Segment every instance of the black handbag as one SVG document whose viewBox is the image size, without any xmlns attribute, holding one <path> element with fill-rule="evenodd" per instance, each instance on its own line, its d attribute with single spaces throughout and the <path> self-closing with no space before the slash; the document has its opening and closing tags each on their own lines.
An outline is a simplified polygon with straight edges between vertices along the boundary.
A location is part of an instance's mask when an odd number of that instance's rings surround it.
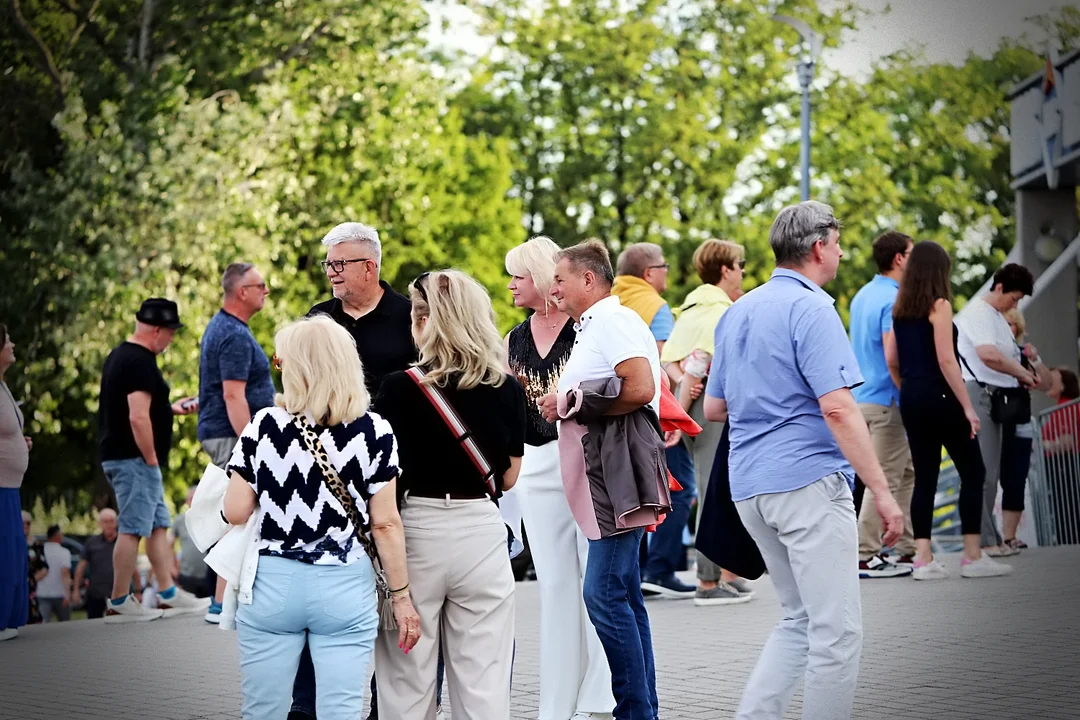
<svg viewBox="0 0 1080 720">
<path fill-rule="evenodd" d="M 992 420 L 999 425 L 1021 425 L 1031 421 L 1031 403 L 1030 392 L 1023 387 L 1007 388 L 994 387 L 990 392 L 991 406 L 990 416 Z"/>
<path fill-rule="evenodd" d="M 1021 387 L 992 387 L 978 381 L 966 360 L 958 353 L 959 358 L 980 388 L 990 396 L 990 417 L 993 422 L 999 425 L 1018 425 L 1030 422 L 1031 418 L 1031 401 L 1029 389 Z M 1022 364 L 1026 365 L 1026 358 L 1022 358 Z"/>
</svg>

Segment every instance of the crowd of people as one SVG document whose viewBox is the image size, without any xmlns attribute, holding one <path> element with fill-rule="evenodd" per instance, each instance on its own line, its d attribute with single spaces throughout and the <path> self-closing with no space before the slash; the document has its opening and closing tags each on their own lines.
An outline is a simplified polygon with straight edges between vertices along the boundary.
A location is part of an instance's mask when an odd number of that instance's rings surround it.
<svg viewBox="0 0 1080 720">
<path fill-rule="evenodd" d="M 827 204 L 805 202 L 782 209 L 769 232 L 776 268 L 765 284 L 744 294 L 745 248 L 725 240 L 706 240 L 692 256 L 700 283 L 674 311 L 664 298 L 669 270 L 662 247 L 645 242 L 624 247 L 614 266 L 599 239 L 564 248 L 537 236 L 507 253 L 508 291 L 529 317 L 503 337 L 485 287 L 460 270 L 425 271 L 400 295 L 381 279 L 382 246 L 376 229 L 352 221 L 333 228 L 322 240 L 332 297 L 277 332 L 269 359 L 247 325 L 270 295 L 266 280 L 250 262 L 231 263 L 222 274 L 223 305 L 202 333 L 198 395 L 174 401 L 156 360 L 183 326 L 175 302 L 151 297 L 138 309 L 134 333 L 110 353 L 102 372 L 99 429 L 101 467 L 115 494 L 118 513 L 105 508 L 72 578 L 60 528 L 50 528 L 45 543 L 31 542 L 29 528 L 0 537 L 0 616 L 8 640 L 32 613 L 61 618 L 77 603 L 109 624 L 197 612 L 216 623 L 234 596 L 245 718 L 356 718 L 362 713 L 371 663 L 371 718 L 439 718 L 444 675 L 454 718 L 509 718 L 514 649 L 513 507 L 521 507 L 540 593 L 540 720 L 656 719 L 660 716 L 647 598 L 686 599 L 706 608 L 752 601 L 739 558 L 698 550 L 695 586 L 676 575 L 688 564 L 685 537 L 696 500 L 699 533 L 707 494 L 747 536 L 776 589 L 784 611 L 747 685 L 738 718 L 781 717 L 799 681 L 804 682 L 804 718 L 850 718 L 862 644 L 859 579 L 913 575 L 917 581 L 948 577 L 931 548 L 934 501 L 943 445 L 961 477 L 962 577 L 985 579 L 1010 572 L 992 558 L 1015 554 L 1032 443 L 1030 391 L 1040 389 L 1062 404 L 1079 395 L 1073 371 L 1047 368 L 1024 336 L 1017 302 L 1034 288 L 1030 272 L 1014 263 L 997 270 L 989 291 L 954 322 L 948 256 L 940 246 L 891 231 L 872 243 L 879 273 L 851 302 L 850 337 L 825 289 L 841 267 L 840 223 Z M 188 512 L 171 521 L 162 485 L 175 416 L 198 413 L 198 441 L 212 464 L 227 474 L 227 488 L 212 512 L 245 538 L 254 569 L 243 587 L 231 587 L 205 563 L 192 531 L 206 520 L 189 492 Z M 0 514 L 19 515 L 19 488 L 32 442 L 24 436 L 22 411 L 1 379 L 14 360 L 14 345 L 0 325 Z M 1048 452 L 1076 453 L 1075 405 L 1043 438 Z M 157 602 L 143 602 L 136 556 L 144 541 Z M 1003 486 L 1002 528 L 994 521 L 998 482 Z M 662 424 L 674 412 L 686 432 Z"/>
</svg>

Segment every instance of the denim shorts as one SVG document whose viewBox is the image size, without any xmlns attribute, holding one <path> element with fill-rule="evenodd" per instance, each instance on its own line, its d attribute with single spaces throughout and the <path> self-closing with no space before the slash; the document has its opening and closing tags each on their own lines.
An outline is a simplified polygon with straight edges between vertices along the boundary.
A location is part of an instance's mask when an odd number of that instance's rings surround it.
<svg viewBox="0 0 1080 720">
<path fill-rule="evenodd" d="M 149 537 L 154 529 L 171 527 L 170 514 L 164 501 L 163 482 L 160 468 L 148 466 L 142 458 L 103 461 L 102 466 L 105 476 L 116 495 L 118 507 L 118 529 L 120 533 L 145 537 Z"/>
</svg>

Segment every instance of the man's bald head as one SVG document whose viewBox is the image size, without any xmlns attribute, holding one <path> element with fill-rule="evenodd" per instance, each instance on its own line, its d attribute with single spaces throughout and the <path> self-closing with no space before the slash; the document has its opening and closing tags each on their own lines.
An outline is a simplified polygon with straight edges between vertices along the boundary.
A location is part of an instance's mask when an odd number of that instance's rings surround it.
<svg viewBox="0 0 1080 720">
<path fill-rule="evenodd" d="M 117 536 L 117 513 L 110 508 L 104 508 L 99 512 L 98 519 L 98 524 L 104 538 L 110 542 Z"/>
</svg>

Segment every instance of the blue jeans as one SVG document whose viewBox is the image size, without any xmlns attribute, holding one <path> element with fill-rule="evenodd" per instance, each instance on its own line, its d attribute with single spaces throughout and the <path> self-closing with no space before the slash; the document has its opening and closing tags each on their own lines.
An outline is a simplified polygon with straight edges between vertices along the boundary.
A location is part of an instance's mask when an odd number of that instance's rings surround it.
<svg viewBox="0 0 1080 720">
<path fill-rule="evenodd" d="M 616 701 L 614 716 L 617 720 L 656 720 L 658 711 L 654 661 L 649 620 L 640 585 L 640 568 L 638 552 L 644 530 L 639 529 L 599 540 L 590 540 L 583 594 L 587 611 L 603 646 L 611 669 L 613 693 Z"/>
<path fill-rule="evenodd" d="M 691 506 L 695 492 L 694 469 L 692 458 L 685 445 L 681 442 L 665 451 L 669 471 L 682 486 L 682 490 L 671 493 L 672 510 L 651 536 L 648 546 L 648 558 L 644 570 L 644 577 L 653 581 L 661 581 L 671 577 L 678 568 L 680 555 L 685 555 L 686 550 L 683 544 L 683 532 L 688 523 Z"/>
<path fill-rule="evenodd" d="M 118 510 L 118 529 L 120 533 L 148 538 L 156 528 L 169 528 L 171 524 L 170 513 L 164 499 L 162 474 L 160 467 L 150 467 L 142 457 L 128 459 L 104 461 L 102 467 L 107 480 L 116 495 Z"/>
<path fill-rule="evenodd" d="M 262 556 L 259 560 L 251 604 L 238 606 L 236 619 L 241 660 L 243 701 L 242 716 L 245 720 L 286 717 L 290 709 L 290 686 L 296 675 L 302 652 L 307 644 L 320 690 L 315 706 L 319 720 L 355 720 L 362 712 L 367 667 L 371 660 L 379 622 L 375 595 L 374 574 L 370 563 L 365 559 L 346 566 L 317 566 L 283 558 Z"/>
</svg>

